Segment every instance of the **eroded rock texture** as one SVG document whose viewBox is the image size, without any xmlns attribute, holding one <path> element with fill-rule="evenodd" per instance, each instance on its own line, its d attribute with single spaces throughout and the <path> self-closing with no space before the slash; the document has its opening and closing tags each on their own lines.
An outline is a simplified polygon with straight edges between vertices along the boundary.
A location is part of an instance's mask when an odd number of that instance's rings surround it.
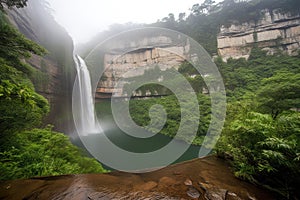
<svg viewBox="0 0 300 200">
<path fill-rule="evenodd" d="M 221 57 L 225 60 L 231 57 L 236 59 L 243 57 L 247 59 L 249 56 L 252 48 L 255 46 L 262 48 L 266 50 L 271 54 L 278 49 L 282 50 L 290 55 L 297 55 L 300 47 L 300 15 L 297 15 L 289 13 L 282 13 L 277 10 L 270 11 L 268 10 L 262 10 L 263 18 L 257 22 L 249 22 L 241 24 L 233 24 L 228 27 L 222 26 L 220 32 L 218 36 L 218 52 Z"/>
<path fill-rule="evenodd" d="M 23 180 L 8 181 L 0 183 L 0 199 L 67 199 L 94 199 L 145 199 L 149 200 L 156 199 L 176 199 L 180 200 L 185 199 L 216 200 L 236 200 L 249 199 L 253 200 L 257 199 L 266 200 L 277 199 L 270 192 L 235 178 L 228 165 L 224 161 L 212 156 L 185 162 L 167 167 L 157 171 L 146 173 L 132 173 L 114 172 L 106 174 L 70 175 L 54 177 L 46 177 Z"/>
</svg>

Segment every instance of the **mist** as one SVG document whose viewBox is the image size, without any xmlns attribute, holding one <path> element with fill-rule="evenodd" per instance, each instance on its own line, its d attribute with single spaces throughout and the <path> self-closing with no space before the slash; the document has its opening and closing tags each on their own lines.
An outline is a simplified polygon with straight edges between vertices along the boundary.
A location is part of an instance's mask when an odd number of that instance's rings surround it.
<svg viewBox="0 0 300 200">
<path fill-rule="evenodd" d="M 62 25 L 66 29 L 73 39 L 75 43 L 83 43 L 88 41 L 95 35 L 100 32 L 107 29 L 112 24 L 120 24 L 132 22 L 133 23 L 153 23 L 165 17 L 172 12 L 177 19 L 178 14 L 184 12 L 188 14 L 190 9 L 194 4 L 203 2 L 205 0 L 184 0 L 186 1 L 178 0 L 153 0 L 149 1 L 131 0 L 124 1 L 118 0 L 101 1 L 97 0 L 79 0 L 75 1 L 71 0 L 48 0 L 50 6 L 53 10 L 53 14 L 58 23 Z M 222 0 L 217 0 L 218 2 Z"/>
</svg>

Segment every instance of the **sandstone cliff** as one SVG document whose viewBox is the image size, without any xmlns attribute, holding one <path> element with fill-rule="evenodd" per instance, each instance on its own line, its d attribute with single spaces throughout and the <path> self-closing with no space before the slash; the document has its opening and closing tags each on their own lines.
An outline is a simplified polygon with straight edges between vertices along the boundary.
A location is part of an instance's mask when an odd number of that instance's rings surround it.
<svg viewBox="0 0 300 200">
<path fill-rule="evenodd" d="M 49 53 L 43 57 L 34 55 L 26 61 L 37 69 L 40 73 L 35 74 L 32 80 L 37 91 L 49 100 L 51 108 L 50 113 L 45 123 L 50 123 L 55 125 L 56 130 L 67 131 L 72 128 L 67 126 L 71 120 L 71 116 L 67 114 L 70 110 L 68 105 L 71 105 L 71 98 L 72 85 L 74 81 L 75 68 L 73 62 L 73 41 L 66 31 L 55 21 L 49 10 L 45 1 L 41 0 L 30 0 L 26 8 L 7 10 L 10 22 L 22 33 L 27 37 L 41 45 L 47 49 Z"/>
<path fill-rule="evenodd" d="M 126 42 L 120 41 L 112 44 L 109 51 L 105 52 L 104 57 L 104 73 L 98 85 L 97 91 L 97 95 L 99 98 L 104 97 L 109 97 L 112 93 L 116 96 L 128 96 L 123 92 L 122 87 L 126 81 L 121 79 L 130 78 L 143 75 L 146 70 L 152 69 L 157 66 L 161 70 L 165 70 L 173 67 L 178 68 L 180 64 L 186 60 L 189 52 L 189 46 L 188 41 L 186 41 L 177 45 L 172 44 L 172 38 L 163 36 L 143 38 L 139 40 L 133 40 L 130 42 Z M 135 96 L 139 96 L 142 94 L 136 93 Z M 156 94 L 147 93 L 148 96 Z M 126 53 L 121 53 L 125 50 L 126 48 Z"/>
<path fill-rule="evenodd" d="M 255 22 L 250 22 L 239 24 L 238 23 L 234 24 L 234 23 L 228 27 L 222 26 L 219 34 L 217 39 L 218 41 L 218 52 L 221 57 L 225 60 L 231 57 L 236 59 L 243 57 L 247 59 L 249 56 L 252 48 L 255 46 L 262 48 L 268 51 L 268 53 L 272 54 L 279 49 L 291 55 L 297 55 L 300 48 L 300 15 L 288 13 L 282 13 L 277 10 L 262 10 L 262 17 L 259 21 Z"/>
</svg>

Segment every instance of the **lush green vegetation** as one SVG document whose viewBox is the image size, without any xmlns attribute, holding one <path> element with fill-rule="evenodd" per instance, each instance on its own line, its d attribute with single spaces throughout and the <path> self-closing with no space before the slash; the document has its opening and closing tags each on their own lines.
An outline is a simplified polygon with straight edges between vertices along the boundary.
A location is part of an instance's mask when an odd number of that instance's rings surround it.
<svg viewBox="0 0 300 200">
<path fill-rule="evenodd" d="M 300 57 L 291 57 L 280 53 L 270 56 L 254 46 L 249 60 L 241 59 L 235 60 L 230 58 L 225 64 L 220 57 L 215 60 L 224 80 L 228 100 L 227 115 L 224 129 L 215 150 L 218 155 L 225 158 L 231 162 L 234 168 L 236 176 L 276 191 L 284 199 L 299 199 L 300 193 L 296 189 L 300 182 L 300 148 L 299 144 L 300 136 L 299 112 L 300 104 Z M 225 0 L 219 3 L 210 0 L 206 0 L 202 3 L 193 5 L 190 13 L 180 13 L 178 17 L 171 13 L 166 17 L 148 26 L 157 26 L 172 29 L 187 34 L 198 42 L 212 55 L 217 53 L 217 37 L 221 25 L 239 24 L 249 22 L 257 23 L 261 18 L 264 10 L 280 12 L 296 14 L 300 14 L 300 0 Z M 142 100 L 131 100 L 130 109 L 132 117 L 139 125 L 146 126 L 150 121 L 148 114 L 152 105 L 159 104 L 164 106 L 168 114 L 168 119 L 161 133 L 173 137 L 177 130 L 180 122 L 180 114 L 178 102 L 174 95 L 162 98 Z M 184 63 L 179 69 L 193 87 L 195 92 L 201 93 L 205 87 L 203 80 L 199 75 L 194 76 L 194 69 L 190 67 L 188 63 Z M 112 35 L 121 31 L 144 26 L 133 24 L 119 26 L 115 25 L 110 30 L 100 34 L 96 39 L 90 42 L 91 46 L 100 42 L 107 35 Z M 162 90 L 157 84 L 149 84 L 139 88 L 144 95 L 147 90 L 152 92 Z M 207 128 L 206 123 L 200 122 L 196 143 L 201 142 Z M 156 80 L 165 72 L 151 72 Z M 205 120 L 209 121 L 209 110 L 204 109 Z M 198 100 L 205 99 L 205 96 L 198 94 Z M 209 99 L 206 99 L 201 104 L 208 105 Z M 129 84 L 125 86 L 129 90 L 133 88 Z M 179 84 L 177 78 L 173 84 Z M 140 80 L 130 80 L 136 83 Z M 159 122 L 161 116 L 157 116 Z"/>
<path fill-rule="evenodd" d="M 70 143 L 69 138 L 61 133 L 53 132 L 50 128 L 40 129 L 32 129 L 35 127 L 40 127 L 43 119 L 49 111 L 49 105 L 46 99 L 36 92 L 31 79 L 39 72 L 22 60 L 24 60 L 32 54 L 44 55 L 47 51 L 43 48 L 26 38 L 6 22 L 5 16 L 0 10 L 0 114 L 0 179 L 7 179 L 26 178 L 36 176 L 55 175 L 75 173 L 104 172 L 103 168 L 96 160 L 89 158 L 75 146 Z"/>
<path fill-rule="evenodd" d="M 160 109 L 158 108 L 152 108 L 152 106 L 158 104 L 163 106 L 167 114 L 167 120 L 165 126 L 159 133 L 173 137 L 174 137 L 178 131 L 181 121 L 184 130 L 188 132 L 194 132 L 191 130 L 190 124 L 194 120 L 198 120 L 198 130 L 196 139 L 192 141 L 194 144 L 201 145 L 206 134 L 210 120 L 210 97 L 201 93 L 206 86 L 201 76 L 190 63 L 186 62 L 180 65 L 177 72 L 177 69 L 171 68 L 163 71 L 157 66 L 152 69 L 145 70 L 144 75 L 126 79 L 127 83 L 124 87 L 124 91 L 128 94 L 133 91 L 142 95 L 142 96 L 147 95 L 145 96 L 157 95 L 159 98 L 140 100 L 130 100 L 130 112 L 134 121 L 139 125 L 148 128 L 148 131 L 157 132 L 156 128 L 152 127 L 147 127 L 151 120 L 148 114 L 150 110 L 155 116 L 151 117 L 158 123 L 162 121 L 164 116 L 157 113 L 155 109 Z M 173 93 L 180 96 L 183 91 L 192 91 L 196 93 L 199 104 L 200 119 L 195 119 L 191 114 L 195 108 L 192 101 L 186 99 L 181 101 L 181 106 L 177 98 Z M 187 142 L 191 142 L 190 134 L 185 134 L 185 138 L 180 138 Z M 183 82 L 183 79 L 188 80 L 190 87 Z M 155 83 L 144 84 L 146 82 L 150 82 L 153 81 Z M 141 87 L 135 89 L 139 84 Z M 158 83 L 155 82 L 160 79 Z"/>
<path fill-rule="evenodd" d="M 179 126 L 181 122 L 182 118 L 182 114 L 193 112 L 189 109 L 193 109 L 193 106 L 189 106 L 189 102 L 182 102 L 186 105 L 179 105 L 177 98 L 173 95 L 165 97 L 148 99 L 144 100 L 130 100 L 130 113 L 133 120 L 139 125 L 144 127 L 148 125 L 151 120 L 148 114 L 151 107 L 158 104 L 163 106 L 167 114 L 167 120 L 164 127 L 159 133 L 173 137 L 177 134 Z M 206 134 L 209 125 L 210 119 L 210 100 L 209 96 L 203 95 L 199 93 L 197 97 L 198 97 L 200 117 L 198 125 L 198 129 L 196 137 L 192 143 L 197 145 L 201 145 Z M 188 121 L 183 121 L 183 130 L 189 132 L 190 127 Z M 158 114 L 152 117 L 155 121 L 159 122 L 164 120 L 161 115 Z M 190 143 L 189 135 L 185 134 L 185 138 L 180 138 Z M 157 130 L 148 129 L 148 131 L 156 132 Z M 152 109 L 151 110 L 152 113 L 159 113 Z"/>
<path fill-rule="evenodd" d="M 219 60 L 217 62 L 222 73 L 227 87 L 228 99 L 227 117 L 224 129 L 216 148 L 218 155 L 227 159 L 231 162 L 235 170 L 236 176 L 260 185 L 277 192 L 287 199 L 293 199 L 300 194 L 296 189 L 300 182 L 300 116 L 299 110 L 300 106 L 300 101 L 299 97 L 300 91 L 300 58 L 283 55 L 278 55 L 268 56 L 256 48 L 253 52 L 249 61 L 243 59 L 235 60 L 229 60 L 226 64 Z"/>
<path fill-rule="evenodd" d="M 225 63 L 219 57 L 215 61 L 224 79 L 228 100 L 227 115 L 225 125 L 215 150 L 218 155 L 230 161 L 238 177 L 273 190 L 286 199 L 297 199 L 300 195 L 296 188 L 300 183 L 300 57 L 291 57 L 280 53 L 270 56 L 259 49 L 254 48 L 248 61 L 241 59 L 236 60 L 230 59 Z M 0 14 L 0 31 L 0 135 L 1 162 L 0 167 L 2 179 L 24 178 L 33 176 L 96 172 L 104 171 L 95 160 L 85 157 L 78 148 L 72 146 L 67 137 L 48 128 L 44 129 L 30 129 L 38 126 L 49 109 L 47 101 L 35 92 L 31 79 L 35 72 L 32 67 L 21 61 L 32 53 L 41 54 L 47 52 L 42 48 L 24 37 L 6 23 L 3 14 Z M 261 10 L 266 9 L 299 13 L 299 0 L 260 0 L 244 1 L 226 0 L 218 4 L 210 0 L 206 0 L 201 4 L 195 4 L 186 18 L 186 13 L 180 13 L 177 20 L 173 14 L 151 25 L 174 29 L 191 36 L 212 54 L 216 53 L 217 37 L 220 26 L 249 21 L 255 22 L 261 18 Z M 173 137 L 177 132 L 181 119 L 182 113 L 190 113 L 189 102 L 182 108 L 174 95 L 144 100 L 130 100 L 130 111 L 133 119 L 138 125 L 145 126 L 150 123 L 149 110 L 153 113 L 157 122 L 163 120 L 160 115 L 155 116 L 155 109 L 149 109 L 157 103 L 165 107 L 168 119 L 160 133 Z M 200 75 L 195 72 L 194 68 L 187 63 L 183 63 L 178 70 L 189 82 L 197 94 L 197 98 L 200 106 L 200 119 L 196 138 L 192 143 L 201 144 L 206 133 L 210 120 L 210 100 L 209 96 L 201 94 L 205 85 Z M 134 85 L 144 82 L 145 78 L 157 80 L 162 76 L 174 75 L 172 69 L 163 72 L 156 68 L 148 71 L 143 76 L 128 80 L 135 83 L 125 85 L 125 90 L 130 91 Z M 87 49 L 109 36 L 122 31 L 142 26 L 131 24 L 122 26 L 114 26 L 94 40 Z M 159 84 L 148 84 L 139 88 L 144 95 L 148 91 L 168 94 L 172 92 Z M 165 81 L 175 86 L 181 86 L 180 79 L 174 78 Z M 65 55 L 61 52 L 56 54 L 61 61 L 62 66 Z M 55 43 L 52 49 L 61 49 Z M 189 124 L 185 123 L 185 128 L 189 129 Z M 188 141 L 189 137 L 181 139 Z"/>
<path fill-rule="evenodd" d="M 300 57 L 292 57 L 279 53 L 275 55 L 268 55 L 260 49 L 254 48 L 249 60 L 241 59 L 235 60 L 230 58 L 225 64 L 220 57 L 215 61 L 223 77 L 226 88 L 228 105 L 226 121 L 222 134 L 214 151 L 220 156 L 230 161 L 235 171 L 236 176 L 275 191 L 283 197 L 289 199 L 299 196 L 299 192 L 295 189 L 300 182 L 300 100 Z M 178 129 L 181 117 L 181 110 L 189 113 L 188 107 L 180 107 L 175 96 L 141 100 L 130 100 L 130 110 L 133 120 L 139 125 L 146 127 L 151 120 L 148 114 L 151 107 L 156 104 L 160 104 L 165 108 L 168 118 L 164 127 L 159 133 L 174 137 Z M 209 96 L 201 94 L 204 84 L 202 78 L 198 78 L 194 68 L 187 63 L 183 63 L 178 69 L 189 81 L 193 86 L 193 81 L 198 80 L 193 89 L 198 93 L 201 117 L 197 137 L 192 143 L 201 145 L 210 121 L 210 101 Z M 157 115 L 155 120 L 162 121 L 161 116 Z M 175 82 L 182 83 L 175 78 Z M 185 141 L 189 138 L 181 138 Z M 146 79 L 140 77 L 141 81 Z"/>
<path fill-rule="evenodd" d="M 0 53 L 0 63 L 1 67 L 0 84 L 0 105 L 1 115 L 0 122 L 1 126 L 0 130 L 2 135 L 12 130 L 16 131 L 32 127 L 39 125 L 44 115 L 49 112 L 49 105 L 45 98 L 35 92 L 32 84 L 29 78 L 34 70 L 31 66 L 21 61 L 21 59 L 30 57 L 29 56 L 33 53 L 41 55 L 47 51 L 38 45 L 27 39 L 17 31 L 5 22 L 5 16 L 0 12 L 0 44 L 1 48 Z"/>
<path fill-rule="evenodd" d="M 145 96 L 147 92 L 149 92 L 153 95 L 157 94 L 162 95 L 167 95 L 171 94 L 171 91 L 165 87 L 164 86 L 153 83 L 151 83 L 144 85 L 143 84 L 146 80 L 150 82 L 152 81 L 156 81 L 161 78 L 173 74 L 174 70 L 174 69 L 163 71 L 161 71 L 159 67 L 155 66 L 154 68 L 149 68 L 151 69 L 146 70 L 142 76 L 138 76 L 132 77 L 125 79 L 127 82 L 124 86 L 124 92 L 129 93 L 133 91 L 140 92 L 142 96 Z M 136 85 L 142 85 L 142 86 L 135 90 Z"/>
<path fill-rule="evenodd" d="M 95 159 L 84 156 L 84 152 L 70 142 L 69 138 L 63 134 L 52 131 L 51 127 L 43 129 L 35 129 L 19 132 L 12 137 L 10 141 L 6 141 L 6 150 L 0 153 L 1 157 L 0 172 L 1 170 L 0 178 L 1 180 L 6 179 L 27 178 L 37 176 L 44 176 L 68 174 L 89 173 L 99 173 L 105 171 Z"/>
</svg>

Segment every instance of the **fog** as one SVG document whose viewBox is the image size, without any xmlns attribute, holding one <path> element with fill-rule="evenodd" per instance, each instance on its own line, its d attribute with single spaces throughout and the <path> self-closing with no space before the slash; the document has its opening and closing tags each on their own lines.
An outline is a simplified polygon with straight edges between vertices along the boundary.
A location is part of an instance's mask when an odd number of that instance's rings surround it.
<svg viewBox="0 0 300 200">
<path fill-rule="evenodd" d="M 53 10 L 53 14 L 55 18 L 69 33 L 72 36 L 75 43 L 79 43 L 86 42 L 99 32 L 108 28 L 110 24 L 121 23 L 126 23 L 130 22 L 137 23 L 152 23 L 169 15 L 169 13 L 173 13 L 177 19 L 178 13 L 184 12 L 189 13 L 189 9 L 196 3 L 201 3 L 205 0 L 153 0 L 149 1 L 139 0 L 109 0 L 105 1 L 97 0 L 48 0 L 50 6 Z"/>
</svg>

